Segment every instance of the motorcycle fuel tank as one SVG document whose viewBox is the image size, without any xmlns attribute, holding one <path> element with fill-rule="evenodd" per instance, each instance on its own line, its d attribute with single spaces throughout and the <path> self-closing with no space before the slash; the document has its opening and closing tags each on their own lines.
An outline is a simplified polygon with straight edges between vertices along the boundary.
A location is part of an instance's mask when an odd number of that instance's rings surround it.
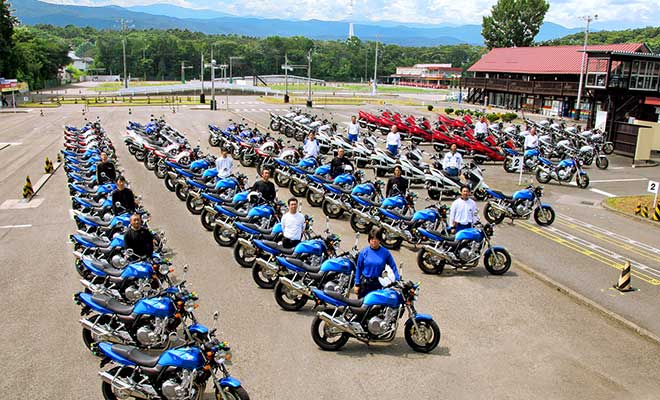
<svg viewBox="0 0 660 400">
<path fill-rule="evenodd" d="M 368 293 L 364 298 L 363 304 L 369 306 L 379 305 L 394 308 L 398 307 L 402 303 L 402 299 L 399 293 L 393 290 L 389 289 L 381 289 Z"/>
<path fill-rule="evenodd" d="M 166 351 L 160 358 L 157 365 L 175 367 L 190 370 L 198 369 L 204 366 L 205 363 L 204 358 L 199 348 L 189 347 Z"/>
<path fill-rule="evenodd" d="M 169 298 L 165 297 L 159 297 L 153 298 L 143 299 L 136 303 L 133 312 L 136 314 L 145 314 L 163 318 L 174 314 L 175 310 L 174 306 L 172 302 Z"/>
<path fill-rule="evenodd" d="M 301 254 L 305 254 L 322 255 L 325 249 L 325 244 L 323 240 L 317 239 L 313 239 L 315 240 L 310 240 L 304 241 L 296 245 L 294 249 L 294 253 Z"/>
<path fill-rule="evenodd" d="M 478 229 L 473 228 L 470 228 L 459 231 L 455 236 L 455 241 L 467 240 L 470 241 L 480 241 L 484 239 L 483 233 Z"/>
</svg>

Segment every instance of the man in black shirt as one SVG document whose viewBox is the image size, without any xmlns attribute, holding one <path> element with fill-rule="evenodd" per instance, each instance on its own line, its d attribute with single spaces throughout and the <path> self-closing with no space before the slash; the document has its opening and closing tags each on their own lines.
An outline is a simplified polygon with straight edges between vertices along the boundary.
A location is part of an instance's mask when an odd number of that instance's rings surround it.
<svg viewBox="0 0 660 400">
<path fill-rule="evenodd" d="M 117 176 L 114 164 L 111 160 L 110 162 L 107 155 L 104 151 L 100 154 L 101 158 L 101 162 L 97 166 L 97 180 L 98 184 L 102 184 L 115 181 Z M 105 173 L 105 177 L 101 176 Z"/>
<path fill-rule="evenodd" d="M 152 233 L 146 228 L 142 226 L 141 216 L 137 214 L 132 214 L 130 221 L 130 226 L 125 234 L 124 238 L 126 249 L 132 249 L 134 254 L 143 257 L 151 258 L 154 248 Z"/>
<path fill-rule="evenodd" d="M 333 178 L 343 173 L 344 173 L 344 165 L 348 165 L 353 167 L 351 163 L 348 159 L 344 157 L 344 153 L 345 153 L 344 149 L 340 147 L 337 151 L 337 156 L 332 160 L 330 164 L 331 168 L 330 169 L 330 173 Z"/>
<path fill-rule="evenodd" d="M 266 200 L 270 202 L 274 201 L 276 197 L 276 191 L 273 182 L 269 181 L 270 175 L 270 170 L 266 168 L 261 172 L 262 180 L 255 182 L 253 186 L 252 190 L 261 193 L 262 197 Z"/>
<path fill-rule="evenodd" d="M 128 212 L 133 214 L 137 205 L 137 204 L 132 190 L 126 187 L 126 182 L 124 176 L 119 176 L 116 181 L 117 188 L 112 194 L 112 202 L 113 212 L 115 215 Z"/>
<path fill-rule="evenodd" d="M 394 177 L 390 178 L 387 183 L 386 190 L 386 197 L 394 196 L 400 194 L 405 194 L 408 187 L 408 183 L 406 178 L 401 176 L 402 172 L 401 166 L 397 165 L 394 169 Z"/>
</svg>

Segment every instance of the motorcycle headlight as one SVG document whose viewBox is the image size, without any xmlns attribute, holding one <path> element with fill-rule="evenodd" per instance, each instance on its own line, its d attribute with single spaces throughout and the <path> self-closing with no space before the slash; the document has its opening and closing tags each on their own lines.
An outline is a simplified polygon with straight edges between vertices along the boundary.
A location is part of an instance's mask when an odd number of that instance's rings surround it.
<svg viewBox="0 0 660 400">
<path fill-rule="evenodd" d="M 216 363 L 221 364 L 231 365 L 232 354 L 231 351 L 220 350 L 215 353 L 214 358 Z"/>
<path fill-rule="evenodd" d="M 184 308 L 186 312 L 191 313 L 196 309 L 194 300 L 190 299 L 186 301 L 184 305 Z"/>
<path fill-rule="evenodd" d="M 166 264 L 160 264 L 158 268 L 160 274 L 165 275 L 169 273 L 169 266 Z"/>
</svg>

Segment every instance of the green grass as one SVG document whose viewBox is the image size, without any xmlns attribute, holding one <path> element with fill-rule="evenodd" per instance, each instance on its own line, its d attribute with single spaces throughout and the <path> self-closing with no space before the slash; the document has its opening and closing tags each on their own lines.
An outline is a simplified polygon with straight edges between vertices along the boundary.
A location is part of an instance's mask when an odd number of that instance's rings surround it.
<svg viewBox="0 0 660 400">
<path fill-rule="evenodd" d="M 119 82 L 105 82 L 107 83 L 102 83 L 89 90 L 99 92 L 104 92 L 117 91 L 123 88 L 123 83 Z M 129 82 L 129 88 L 134 87 L 164 86 L 180 84 L 180 82 L 176 81 L 170 82 Z"/>
<path fill-rule="evenodd" d="M 344 92 L 367 93 L 371 92 L 371 86 L 364 84 L 341 84 L 337 86 L 329 86 L 312 85 L 312 92 Z M 377 90 L 378 93 L 429 93 L 433 94 L 442 93 L 446 93 L 449 91 L 443 89 L 437 90 L 428 90 L 420 88 L 400 86 L 380 85 Z M 307 85 L 303 84 L 289 84 L 287 88 L 291 91 L 307 91 Z M 275 84 L 269 86 L 275 90 L 285 90 L 285 84 Z"/>
<path fill-rule="evenodd" d="M 629 196 L 615 197 L 606 199 L 606 203 L 611 207 L 617 210 L 627 214 L 634 215 L 635 209 L 640 202 L 642 205 L 646 205 L 648 208 L 649 217 L 653 215 L 654 209 L 652 204 L 654 195 L 640 195 L 638 196 Z"/>
</svg>

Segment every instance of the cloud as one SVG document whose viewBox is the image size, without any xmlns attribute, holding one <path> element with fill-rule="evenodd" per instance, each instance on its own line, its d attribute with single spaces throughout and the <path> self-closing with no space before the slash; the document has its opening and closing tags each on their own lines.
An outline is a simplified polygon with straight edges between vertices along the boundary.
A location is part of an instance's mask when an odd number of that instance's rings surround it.
<svg viewBox="0 0 660 400">
<path fill-rule="evenodd" d="M 480 24 L 483 16 L 488 15 L 496 0 L 353 0 L 353 18 L 350 17 L 350 0 L 243 0 L 239 2 L 227 0 L 46 0 L 53 3 L 93 6 L 110 5 L 129 6 L 164 3 L 195 9 L 209 9 L 236 15 L 263 18 L 271 18 L 305 20 L 313 19 L 324 20 L 352 20 L 356 23 L 390 21 L 410 24 L 447 24 L 451 25 Z M 579 27 L 584 25 L 576 16 L 598 14 L 598 27 L 605 30 L 608 26 L 627 27 L 654 25 L 660 16 L 660 0 L 552 0 L 550 4 L 550 9 L 546 17 L 546 21 L 569 27 Z"/>
</svg>

